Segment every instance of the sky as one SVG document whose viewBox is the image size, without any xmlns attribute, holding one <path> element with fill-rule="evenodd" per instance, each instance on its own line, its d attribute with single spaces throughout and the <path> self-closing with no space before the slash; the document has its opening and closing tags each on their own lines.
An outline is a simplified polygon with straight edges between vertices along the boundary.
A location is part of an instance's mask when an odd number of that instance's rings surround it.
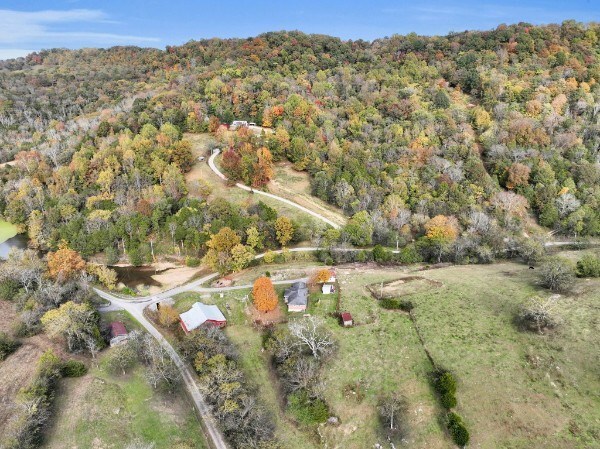
<svg viewBox="0 0 600 449">
<path fill-rule="evenodd" d="M 535 24 L 559 23 L 570 18 L 581 22 L 600 21 L 600 0 L 430 0 L 426 1 L 384 0 L 356 1 L 352 0 L 254 1 L 156 0 L 0 0 L 0 59 L 23 56 L 33 51 L 57 47 L 75 48 L 126 45 L 162 48 L 204 38 L 219 37 L 250 37 L 268 31 L 291 30 L 331 35 L 346 39 L 358 39 L 371 40 L 382 37 L 413 32 L 426 35 L 444 34 L 455 31 L 492 29 L 502 23 L 528 22 Z"/>
</svg>

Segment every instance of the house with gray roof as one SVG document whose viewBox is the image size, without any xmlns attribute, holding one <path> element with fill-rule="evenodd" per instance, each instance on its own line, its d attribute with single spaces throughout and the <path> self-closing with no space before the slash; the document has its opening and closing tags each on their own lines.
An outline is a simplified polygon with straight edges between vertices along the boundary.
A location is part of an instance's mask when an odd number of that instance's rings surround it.
<svg viewBox="0 0 600 449">
<path fill-rule="evenodd" d="M 288 311 L 293 312 L 301 312 L 306 310 L 308 301 L 308 291 L 307 284 L 301 281 L 295 283 L 290 287 L 284 291 L 284 300 L 288 306 Z"/>
</svg>

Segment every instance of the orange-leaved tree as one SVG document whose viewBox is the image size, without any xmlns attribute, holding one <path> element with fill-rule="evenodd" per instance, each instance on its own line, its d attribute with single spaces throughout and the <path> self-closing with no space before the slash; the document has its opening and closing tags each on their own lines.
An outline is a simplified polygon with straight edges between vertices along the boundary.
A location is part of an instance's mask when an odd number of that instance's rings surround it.
<svg viewBox="0 0 600 449">
<path fill-rule="evenodd" d="M 328 282 L 328 281 L 331 277 L 331 273 L 329 269 L 325 268 L 324 268 L 317 271 L 314 278 L 316 283 L 323 283 Z"/>
<path fill-rule="evenodd" d="M 278 301 L 278 297 L 275 291 L 271 280 L 267 277 L 264 276 L 257 279 L 254 283 L 252 293 L 256 309 L 262 312 L 268 312 L 273 310 L 277 307 Z"/>
<path fill-rule="evenodd" d="M 85 262 L 78 252 L 69 248 L 62 243 L 56 252 L 49 252 L 47 258 L 48 270 L 50 277 L 61 281 L 65 281 L 71 278 L 85 269 L 86 265 Z"/>
</svg>

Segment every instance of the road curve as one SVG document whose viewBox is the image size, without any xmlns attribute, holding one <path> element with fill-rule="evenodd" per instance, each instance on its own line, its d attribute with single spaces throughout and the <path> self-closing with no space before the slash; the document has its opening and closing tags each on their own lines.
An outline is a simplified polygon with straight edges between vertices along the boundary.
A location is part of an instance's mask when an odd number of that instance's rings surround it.
<svg viewBox="0 0 600 449">
<path fill-rule="evenodd" d="M 340 225 L 327 218 L 322 215 L 285 198 L 266 192 L 259 190 L 255 190 L 241 183 L 236 183 L 235 186 L 246 191 L 265 196 L 284 203 L 300 210 L 324 222 L 334 228 L 339 230 Z M 220 152 L 217 148 L 213 153 L 208 160 L 208 164 L 212 171 L 220 178 L 225 181 L 227 181 L 227 177 L 216 167 L 214 161 Z"/>
<path fill-rule="evenodd" d="M 118 306 L 129 313 L 166 349 L 179 369 L 183 380 L 198 413 L 204 425 L 205 433 L 211 444 L 214 449 L 228 449 L 228 446 L 210 411 L 197 385 L 193 374 L 190 368 L 181 358 L 172 346 L 152 324 L 146 318 L 143 313 L 143 308 L 147 305 L 144 303 L 132 303 L 114 296 L 108 293 L 98 289 L 94 289 L 99 296 L 111 302 L 111 307 Z"/>
<path fill-rule="evenodd" d="M 166 349 L 179 369 L 186 387 L 192 399 L 206 430 L 206 436 L 210 439 L 211 445 L 214 449 L 228 449 L 227 444 L 211 413 L 210 409 L 206 403 L 196 383 L 194 375 L 190 368 L 181 358 L 173 347 L 144 315 L 144 308 L 172 295 L 185 291 L 193 290 L 203 293 L 209 293 L 229 291 L 249 288 L 253 285 L 246 285 L 229 287 L 211 288 L 200 287 L 201 284 L 217 277 L 219 273 L 214 273 L 200 279 L 162 293 L 157 295 L 129 300 L 118 297 L 112 294 L 96 288 L 94 290 L 98 296 L 109 301 L 110 305 L 98 308 L 102 312 L 107 312 L 122 309 L 126 311 L 134 318 Z M 292 280 L 274 281 L 274 285 L 287 284 L 299 281 L 306 281 L 307 277 Z"/>
</svg>

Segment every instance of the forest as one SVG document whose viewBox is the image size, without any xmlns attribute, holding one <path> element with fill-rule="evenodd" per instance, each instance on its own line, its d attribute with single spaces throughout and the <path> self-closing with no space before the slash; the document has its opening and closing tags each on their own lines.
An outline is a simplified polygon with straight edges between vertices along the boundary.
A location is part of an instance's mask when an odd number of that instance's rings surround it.
<svg viewBox="0 0 600 449">
<path fill-rule="evenodd" d="M 76 50 L 45 50 L 23 58 L 0 62 L 0 162 L 16 161 L 0 168 L 0 214 L 29 235 L 32 248 L 55 250 L 64 243 L 87 259 L 100 254 L 109 265 L 125 256 L 134 266 L 150 262 L 159 254 L 184 254 L 192 261 L 210 254 L 211 240 L 225 226 L 237 234 L 240 265 L 258 247 L 268 249 L 308 240 L 335 245 L 402 247 L 405 253 L 424 260 L 484 263 L 509 255 L 527 255 L 539 250 L 539 241 L 526 237 L 552 231 L 569 237 L 596 236 L 600 233 L 600 148 L 599 25 L 568 21 L 559 25 L 535 26 L 525 23 L 498 26 L 495 30 L 426 37 L 413 34 L 366 41 L 345 41 L 332 37 L 291 32 L 266 33 L 253 38 L 199 40 L 161 50 L 130 47 Z M 268 185 L 275 164 L 285 160 L 309 174 L 313 195 L 337 207 L 350 218 L 342 230 L 302 229 L 267 206 L 241 208 L 222 200 L 209 201 L 206 185 L 190 190 L 183 177 L 195 162 L 183 133 L 212 133 L 224 150 L 222 165 L 229 177 L 260 189 Z M 253 121 L 271 131 L 257 136 L 242 129 L 231 133 L 224 126 L 235 119 Z M 280 217 L 288 220 L 291 237 L 281 241 L 275 223 Z"/>
</svg>

